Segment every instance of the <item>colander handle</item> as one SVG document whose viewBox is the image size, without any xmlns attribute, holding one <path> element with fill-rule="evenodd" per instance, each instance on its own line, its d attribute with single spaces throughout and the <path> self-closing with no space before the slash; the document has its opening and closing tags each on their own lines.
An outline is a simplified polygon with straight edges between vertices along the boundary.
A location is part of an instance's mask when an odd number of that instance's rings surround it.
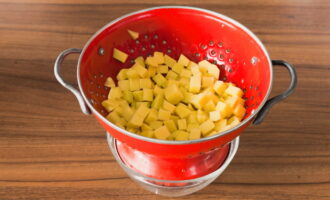
<svg viewBox="0 0 330 200">
<path fill-rule="evenodd" d="M 281 94 L 274 97 L 268 100 L 258 113 L 256 117 L 253 122 L 253 124 L 260 124 L 264 119 L 266 115 L 272 106 L 277 103 L 288 97 L 288 96 L 292 94 L 296 87 L 297 83 L 297 75 L 295 70 L 293 66 L 285 61 L 279 60 L 272 60 L 272 65 L 275 66 L 277 66 L 276 65 L 285 67 L 289 71 L 291 78 L 290 86 L 289 87 L 286 91 Z"/>
<path fill-rule="evenodd" d="M 81 109 L 83 113 L 87 115 L 91 114 L 91 112 L 87 105 L 86 104 L 80 92 L 74 87 L 70 84 L 64 81 L 60 73 L 60 67 L 66 56 L 73 53 L 80 54 L 82 50 L 81 49 L 73 48 L 69 48 L 71 49 L 67 49 L 60 53 L 55 62 L 54 67 L 54 74 L 58 82 L 64 87 L 73 93 L 77 99 L 79 103 Z"/>
</svg>

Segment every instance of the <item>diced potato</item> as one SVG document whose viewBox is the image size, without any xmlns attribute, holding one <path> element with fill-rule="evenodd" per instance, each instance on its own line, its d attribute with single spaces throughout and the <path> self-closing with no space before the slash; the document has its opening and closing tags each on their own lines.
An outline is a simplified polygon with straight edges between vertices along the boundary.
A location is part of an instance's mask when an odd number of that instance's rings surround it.
<svg viewBox="0 0 330 200">
<path fill-rule="evenodd" d="M 207 88 L 212 87 L 215 81 L 215 78 L 210 76 L 203 76 L 202 79 L 202 88 Z"/>
<path fill-rule="evenodd" d="M 107 119 L 113 123 L 117 124 L 115 125 L 125 126 L 127 122 L 122 118 L 119 116 L 117 112 L 112 112 L 106 116 Z"/>
<path fill-rule="evenodd" d="M 136 63 L 130 68 L 133 69 L 138 73 L 139 77 L 144 78 L 148 77 L 149 73 L 147 69 L 145 67 L 138 63 Z"/>
<path fill-rule="evenodd" d="M 231 116 L 233 112 L 233 109 L 227 104 L 223 102 L 219 101 L 216 107 L 216 110 L 220 111 L 220 113 L 223 118 Z"/>
<path fill-rule="evenodd" d="M 177 122 L 180 118 L 178 116 L 172 115 L 170 117 L 171 121 L 172 119 L 176 124 Z"/>
<path fill-rule="evenodd" d="M 193 66 L 197 66 L 198 68 L 198 64 L 192 61 L 190 61 L 187 67 L 188 69 L 192 69 Z"/>
<path fill-rule="evenodd" d="M 137 57 L 134 61 L 135 63 L 139 63 L 141 66 L 145 67 L 145 62 L 143 57 L 141 56 Z"/>
<path fill-rule="evenodd" d="M 143 101 L 143 91 L 139 90 L 138 91 L 134 91 L 133 93 L 133 97 L 135 101 Z"/>
<path fill-rule="evenodd" d="M 173 104 L 178 104 L 184 97 L 182 93 L 179 89 L 177 85 L 175 84 L 170 84 L 165 88 L 164 92 L 166 100 Z"/>
<path fill-rule="evenodd" d="M 147 124 L 148 123 L 150 126 L 150 123 L 157 120 L 158 118 L 158 111 L 156 109 L 152 108 L 151 110 L 150 108 L 150 111 L 145 120 Z"/>
<path fill-rule="evenodd" d="M 128 124 L 129 127 L 133 127 L 134 128 L 142 126 L 144 120 L 147 116 L 150 110 L 149 108 L 148 108 L 142 104 L 142 105 L 138 107 L 138 108 L 135 112 L 132 117 L 129 121 Z"/>
<path fill-rule="evenodd" d="M 214 129 L 215 125 L 211 120 L 207 120 L 200 125 L 201 131 L 203 135 L 204 136 L 205 136 L 209 133 Z"/>
<path fill-rule="evenodd" d="M 128 79 L 139 78 L 139 75 L 135 69 L 131 68 L 130 68 L 126 71 L 126 75 Z"/>
<path fill-rule="evenodd" d="M 123 93 L 123 98 L 129 103 L 133 103 L 133 93 L 127 90 L 124 90 Z"/>
<path fill-rule="evenodd" d="M 170 112 L 171 113 L 173 113 L 175 111 L 176 107 L 177 106 L 175 106 L 169 102 L 165 100 L 164 99 L 162 108 Z"/>
<path fill-rule="evenodd" d="M 217 80 L 219 81 L 216 81 L 213 87 L 214 91 L 220 96 L 221 96 L 227 87 L 227 86 L 223 81 Z"/>
<path fill-rule="evenodd" d="M 149 56 L 149 57 L 146 58 L 145 63 L 150 66 L 157 67 L 159 63 L 158 64 L 158 60 L 154 57 Z"/>
<path fill-rule="evenodd" d="M 224 92 L 224 93 L 228 94 L 232 96 L 236 96 L 241 97 L 243 96 L 243 91 L 239 88 L 233 85 L 229 85 Z"/>
<path fill-rule="evenodd" d="M 184 140 L 188 140 L 189 138 L 189 133 L 185 131 L 182 131 L 178 130 L 175 137 L 175 140 L 180 141 Z"/>
<path fill-rule="evenodd" d="M 151 77 L 155 76 L 157 72 L 157 67 L 149 66 L 148 69 L 148 76 Z"/>
<path fill-rule="evenodd" d="M 153 91 L 154 95 L 163 94 L 164 92 L 164 90 L 157 85 L 155 85 Z"/>
<path fill-rule="evenodd" d="M 188 65 L 190 61 L 187 57 L 182 54 L 181 54 L 179 58 L 178 63 L 179 63 L 184 66 L 188 66 Z"/>
<path fill-rule="evenodd" d="M 184 97 L 182 101 L 187 104 L 191 102 L 192 100 L 193 94 L 189 92 L 185 92 L 183 93 Z"/>
<path fill-rule="evenodd" d="M 136 128 L 129 127 L 128 126 L 127 131 L 134 133 L 137 133 L 138 131 Z"/>
<path fill-rule="evenodd" d="M 217 122 L 215 122 L 215 126 L 214 130 L 218 132 L 222 132 L 227 125 L 227 119 L 223 119 Z"/>
<path fill-rule="evenodd" d="M 165 87 L 167 83 L 167 79 L 161 74 L 157 73 L 159 74 L 157 74 L 151 78 L 156 82 L 157 85 L 163 88 Z"/>
<path fill-rule="evenodd" d="M 208 101 L 203 107 L 204 110 L 208 112 L 214 111 L 216 107 L 212 99 Z"/>
<path fill-rule="evenodd" d="M 157 95 L 156 96 L 151 105 L 151 107 L 157 109 L 161 108 L 164 100 L 164 95 L 165 94 L 161 93 Z"/>
<path fill-rule="evenodd" d="M 209 113 L 209 117 L 211 121 L 217 121 L 221 119 L 221 116 L 220 111 L 216 110 L 214 111 L 213 111 Z"/>
<path fill-rule="evenodd" d="M 117 75 L 117 77 L 116 75 L 117 80 L 124 80 L 128 78 L 127 75 L 128 69 L 121 69 Z"/>
<path fill-rule="evenodd" d="M 140 81 L 140 86 L 139 84 L 140 88 L 144 89 L 142 88 L 147 88 L 151 89 L 153 85 L 152 81 L 148 78 L 144 78 L 146 79 L 139 79 Z"/>
<path fill-rule="evenodd" d="M 134 114 L 134 110 L 130 107 L 129 106 L 125 106 L 122 110 L 122 113 L 121 114 L 126 121 L 129 121 L 133 115 Z"/>
<path fill-rule="evenodd" d="M 171 115 L 171 112 L 163 109 L 161 109 L 163 108 L 159 109 L 158 114 L 158 119 L 161 120 L 166 121 L 164 120 L 169 120 Z"/>
<path fill-rule="evenodd" d="M 233 110 L 239 102 L 240 97 L 236 96 L 228 96 L 230 97 L 226 98 L 225 103 L 231 107 Z"/>
<path fill-rule="evenodd" d="M 134 39 L 134 40 L 138 38 L 139 37 L 139 33 L 131 30 L 127 30 L 132 39 Z"/>
<path fill-rule="evenodd" d="M 145 101 L 153 101 L 153 90 L 152 89 L 144 88 L 143 91 L 143 95 L 142 100 Z"/>
<path fill-rule="evenodd" d="M 179 85 L 183 87 L 184 88 L 186 89 L 184 90 L 189 90 L 189 86 L 190 82 L 189 78 L 182 77 L 179 81 Z"/>
<path fill-rule="evenodd" d="M 122 80 L 118 81 L 118 86 L 122 91 L 126 91 L 130 90 L 130 85 L 129 80 Z"/>
<path fill-rule="evenodd" d="M 230 118 L 230 120 L 229 118 L 227 122 L 230 127 L 231 128 L 232 128 L 240 123 L 240 119 L 238 117 L 234 116 Z"/>
<path fill-rule="evenodd" d="M 164 56 L 164 61 L 166 65 L 172 68 L 174 68 L 172 67 L 176 64 L 176 60 L 167 55 Z"/>
<path fill-rule="evenodd" d="M 186 130 L 187 128 L 187 126 L 186 119 L 180 119 L 177 121 L 178 125 L 178 129 L 181 130 Z"/>
<path fill-rule="evenodd" d="M 188 116 L 191 112 L 191 110 L 185 105 L 181 103 L 179 104 L 178 105 L 175 110 L 175 112 L 180 118 L 184 118 Z"/>
<path fill-rule="evenodd" d="M 122 92 L 120 88 L 118 87 L 115 87 L 111 88 L 111 89 L 108 96 L 109 99 L 118 99 L 122 97 Z"/>
<path fill-rule="evenodd" d="M 210 63 L 206 60 L 203 60 L 198 63 L 200 72 L 204 73 L 208 71 L 207 70 L 210 64 L 211 65 L 211 63 Z"/>
<path fill-rule="evenodd" d="M 166 126 L 164 126 L 157 128 L 154 132 L 154 134 L 155 138 L 160 139 L 166 139 L 169 135 L 170 137 L 170 133 Z"/>
<path fill-rule="evenodd" d="M 187 128 L 188 131 L 190 131 L 194 128 L 199 128 L 199 123 L 188 123 Z"/>
<path fill-rule="evenodd" d="M 207 91 L 203 91 L 203 92 L 192 96 L 191 101 L 192 104 L 198 109 L 202 108 L 202 106 L 206 104 L 208 101 L 212 100 L 212 96 L 213 96 L 212 92 Z"/>
<path fill-rule="evenodd" d="M 172 68 L 173 71 L 179 74 L 181 73 L 181 72 L 184 68 L 184 66 L 182 65 L 183 64 L 178 63 L 174 64 L 174 66 Z"/>
<path fill-rule="evenodd" d="M 165 121 L 164 124 L 168 129 L 170 132 L 173 132 L 177 130 L 176 124 L 175 124 L 174 120 L 170 120 L 172 119 Z"/>
<path fill-rule="evenodd" d="M 199 139 L 201 136 L 201 132 L 200 128 L 193 128 L 190 130 L 189 139 L 190 140 Z"/>
<path fill-rule="evenodd" d="M 197 110 L 197 121 L 200 123 L 202 123 L 208 119 L 208 114 L 205 112 L 201 110 Z"/>
<path fill-rule="evenodd" d="M 240 119 L 242 119 L 244 117 L 246 110 L 243 105 L 240 104 L 236 105 L 236 106 L 233 111 L 233 114 L 239 118 Z"/>
<path fill-rule="evenodd" d="M 105 84 L 104 85 L 108 87 L 115 87 L 116 86 L 115 83 L 111 77 L 108 77 L 106 80 Z"/>
<path fill-rule="evenodd" d="M 163 64 L 165 62 L 164 55 L 162 52 L 154 52 L 154 56 L 153 56 L 156 61 L 158 64 L 159 66 L 159 64 Z"/>
<path fill-rule="evenodd" d="M 115 109 L 115 108 L 119 106 L 119 105 L 118 101 L 117 101 L 113 99 L 109 99 L 102 101 L 102 106 L 109 112 L 110 112 Z"/>
<path fill-rule="evenodd" d="M 191 76 L 191 71 L 187 69 L 182 69 L 180 75 L 181 77 L 190 78 Z"/>
<path fill-rule="evenodd" d="M 199 66 L 197 65 L 192 65 L 191 67 L 191 71 L 194 76 L 198 75 L 201 76 L 201 71 L 199 70 Z"/>
<path fill-rule="evenodd" d="M 141 136 L 152 138 L 154 135 L 154 131 L 150 130 L 143 130 L 145 131 L 141 131 L 140 135 L 143 135 Z"/>
<path fill-rule="evenodd" d="M 193 93 L 198 93 L 200 91 L 201 87 L 201 76 L 199 75 L 195 75 L 190 78 L 190 82 L 189 91 Z"/>
<path fill-rule="evenodd" d="M 212 64 L 210 65 L 209 66 L 207 70 L 208 74 L 210 74 L 212 76 L 217 80 L 219 79 L 220 75 L 220 70 L 216 65 Z"/>
<path fill-rule="evenodd" d="M 189 115 L 187 119 L 188 119 L 188 124 L 197 123 L 198 122 L 197 119 L 197 111 L 192 111 Z"/>
<path fill-rule="evenodd" d="M 113 58 L 114 58 L 123 63 L 125 62 L 128 56 L 127 54 L 122 51 L 121 51 L 116 48 L 114 48 L 113 51 Z"/>
<path fill-rule="evenodd" d="M 158 65 L 157 69 L 157 73 L 164 74 L 168 73 L 168 66 L 166 65 Z"/>
<path fill-rule="evenodd" d="M 149 130 L 153 130 L 152 127 L 151 127 L 148 125 L 144 123 L 143 123 L 141 127 L 141 130 L 144 131 Z M 149 112 L 149 114 L 150 114 L 150 113 Z"/>
<path fill-rule="evenodd" d="M 178 78 L 178 74 L 171 70 L 170 70 L 167 72 L 166 79 L 171 79 L 176 80 Z"/>
</svg>

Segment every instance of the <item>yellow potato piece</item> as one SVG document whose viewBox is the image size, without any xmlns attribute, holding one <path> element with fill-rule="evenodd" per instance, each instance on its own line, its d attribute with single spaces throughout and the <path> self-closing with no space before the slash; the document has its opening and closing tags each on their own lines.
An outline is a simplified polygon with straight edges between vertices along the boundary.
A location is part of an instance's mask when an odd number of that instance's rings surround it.
<svg viewBox="0 0 330 200">
<path fill-rule="evenodd" d="M 164 126 L 157 128 L 154 132 L 154 134 L 155 138 L 160 139 L 165 139 L 170 136 L 170 133 L 166 126 Z"/>
<path fill-rule="evenodd" d="M 186 119 L 180 119 L 177 121 L 178 125 L 178 129 L 181 130 L 186 130 L 187 128 L 187 126 Z"/>
<path fill-rule="evenodd" d="M 177 131 L 175 138 L 175 140 L 180 141 L 184 140 L 188 140 L 189 138 L 189 133 L 184 131 L 179 131 L 181 130 Z"/>
<path fill-rule="evenodd" d="M 199 75 L 195 75 L 190 78 L 190 82 L 189 91 L 193 93 L 198 93 L 200 91 L 201 87 L 201 76 Z"/>
<path fill-rule="evenodd" d="M 167 101 L 173 104 L 178 104 L 184 97 L 182 93 L 179 89 L 177 85 L 175 84 L 169 84 L 165 89 L 164 91 L 165 97 Z"/>
<path fill-rule="evenodd" d="M 147 116 L 150 110 L 151 109 L 147 108 L 143 103 L 142 105 L 138 107 L 138 108 L 135 112 L 132 117 L 129 121 L 128 126 L 131 127 L 135 128 L 138 127 L 142 126 L 144 120 Z"/>
<path fill-rule="evenodd" d="M 159 109 L 158 114 L 158 119 L 161 120 L 166 121 L 164 120 L 169 120 L 171 115 L 171 112 L 163 109 Z"/>
<path fill-rule="evenodd" d="M 215 125 L 211 120 L 207 120 L 200 125 L 201 131 L 203 135 L 204 136 L 205 136 L 209 133 L 214 129 Z"/>
<path fill-rule="evenodd" d="M 175 124 L 174 120 L 171 119 L 166 121 L 165 120 L 164 124 L 168 129 L 170 132 L 173 132 L 177 130 L 176 124 Z"/>
<path fill-rule="evenodd" d="M 191 110 L 185 105 L 181 103 L 179 104 L 178 105 L 175 110 L 175 112 L 180 118 L 184 118 L 188 116 L 191 112 Z"/>
<path fill-rule="evenodd" d="M 116 86 L 115 83 L 111 77 L 108 77 L 106 80 L 105 84 L 104 85 L 111 88 L 111 87 L 115 87 Z"/>
<path fill-rule="evenodd" d="M 188 65 L 190 61 L 187 57 L 182 54 L 181 54 L 179 58 L 178 63 L 179 63 L 184 66 L 188 66 Z"/>
<path fill-rule="evenodd" d="M 114 48 L 113 51 L 113 58 L 114 58 L 123 63 L 125 62 L 128 56 L 129 55 L 121 51 L 116 48 Z"/>
<path fill-rule="evenodd" d="M 213 111 L 209 113 L 209 117 L 211 121 L 217 121 L 221 119 L 221 116 L 220 111 L 216 110 L 214 111 Z"/>
<path fill-rule="evenodd" d="M 198 139 L 201 137 L 201 132 L 200 128 L 192 128 L 190 131 L 189 138 L 187 139 L 191 140 Z"/>
<path fill-rule="evenodd" d="M 166 65 L 172 68 L 173 68 L 173 66 L 177 63 L 176 60 L 171 57 L 167 55 L 164 56 L 164 61 Z"/>
<path fill-rule="evenodd" d="M 229 85 L 224 92 L 227 94 L 231 95 L 232 96 L 242 97 L 243 95 L 243 91 L 239 88 L 233 85 Z"/>
<path fill-rule="evenodd" d="M 216 81 L 213 87 L 214 91 L 220 96 L 221 96 L 227 87 L 227 86 L 223 81 L 217 80 L 219 81 Z"/>
<path fill-rule="evenodd" d="M 164 99 L 162 108 L 170 112 L 171 113 L 173 113 L 175 111 L 176 107 L 176 106 L 172 104 L 165 100 Z"/>
<path fill-rule="evenodd" d="M 139 37 L 139 33 L 131 30 L 127 30 L 129 34 L 132 38 L 133 39 L 135 40 L 136 39 Z"/>
</svg>

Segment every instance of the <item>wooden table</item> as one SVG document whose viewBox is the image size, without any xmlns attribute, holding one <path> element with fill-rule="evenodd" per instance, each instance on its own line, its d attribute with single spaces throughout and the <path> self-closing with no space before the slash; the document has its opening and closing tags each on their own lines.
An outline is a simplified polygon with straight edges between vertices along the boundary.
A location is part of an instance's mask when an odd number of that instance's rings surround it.
<svg viewBox="0 0 330 200">
<path fill-rule="evenodd" d="M 239 150 L 234 160 L 224 174 L 208 187 L 183 199 L 311 199 L 315 200 L 330 199 L 330 66 L 330 2 L 317 0 L 282 0 L 271 1 L 255 0 L 241 1 L 211 0 L 197 1 L 193 0 L 182 3 L 173 0 L 156 3 L 150 0 L 139 1 L 135 0 L 104 0 L 82 1 L 80 5 L 73 0 L 0 0 L 0 199 L 167 199 L 147 192 L 131 181 L 114 160 L 106 144 L 105 132 L 92 117 L 87 117 L 82 114 L 74 97 L 56 82 L 53 73 L 53 63 L 59 52 L 70 47 L 81 48 L 91 35 L 106 23 L 124 14 L 151 6 L 174 4 L 200 7 L 216 11 L 238 20 L 249 28 L 261 38 L 273 59 L 283 59 L 293 63 L 297 70 L 299 77 L 298 87 L 294 95 L 274 107 L 261 125 L 251 127 L 242 135 Z M 287 87 L 289 80 L 287 71 L 276 68 L 273 93 L 278 94 Z M 65 63 L 65 79 L 75 82 L 74 74 L 77 57 L 71 56 Z"/>
</svg>

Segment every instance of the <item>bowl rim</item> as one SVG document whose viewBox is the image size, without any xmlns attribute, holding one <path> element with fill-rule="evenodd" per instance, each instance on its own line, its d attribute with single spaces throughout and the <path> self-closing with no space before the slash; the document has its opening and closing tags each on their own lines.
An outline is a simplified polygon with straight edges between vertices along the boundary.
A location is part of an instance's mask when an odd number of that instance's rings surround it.
<svg viewBox="0 0 330 200">
<path fill-rule="evenodd" d="M 111 21 L 96 32 L 87 42 L 84 46 L 78 60 L 77 67 L 77 80 L 79 89 L 82 95 L 85 102 L 91 110 L 93 114 L 104 123 L 119 132 L 139 140 L 146 141 L 153 143 L 173 145 L 191 144 L 198 143 L 206 142 L 226 135 L 240 128 L 249 122 L 261 109 L 269 98 L 272 89 L 273 81 L 273 69 L 270 58 L 268 52 L 263 44 L 257 36 L 251 31 L 246 27 L 237 21 L 231 18 L 219 13 L 206 9 L 188 6 L 157 6 L 132 12 L 115 19 Z M 85 52 L 87 48 L 94 39 L 102 32 L 110 26 L 130 16 L 137 14 L 154 10 L 158 9 L 178 9 L 195 10 L 207 13 L 216 16 L 225 20 L 231 23 L 240 28 L 248 34 L 259 46 L 261 48 L 267 59 L 270 73 L 270 77 L 269 86 L 267 93 L 262 101 L 258 107 L 249 117 L 245 119 L 239 124 L 230 129 L 208 137 L 198 139 L 181 141 L 161 140 L 162 139 L 151 138 L 145 137 L 128 131 L 119 127 L 112 123 L 108 120 L 95 109 L 88 99 L 84 93 L 81 82 L 80 77 L 80 66 Z"/>
</svg>

